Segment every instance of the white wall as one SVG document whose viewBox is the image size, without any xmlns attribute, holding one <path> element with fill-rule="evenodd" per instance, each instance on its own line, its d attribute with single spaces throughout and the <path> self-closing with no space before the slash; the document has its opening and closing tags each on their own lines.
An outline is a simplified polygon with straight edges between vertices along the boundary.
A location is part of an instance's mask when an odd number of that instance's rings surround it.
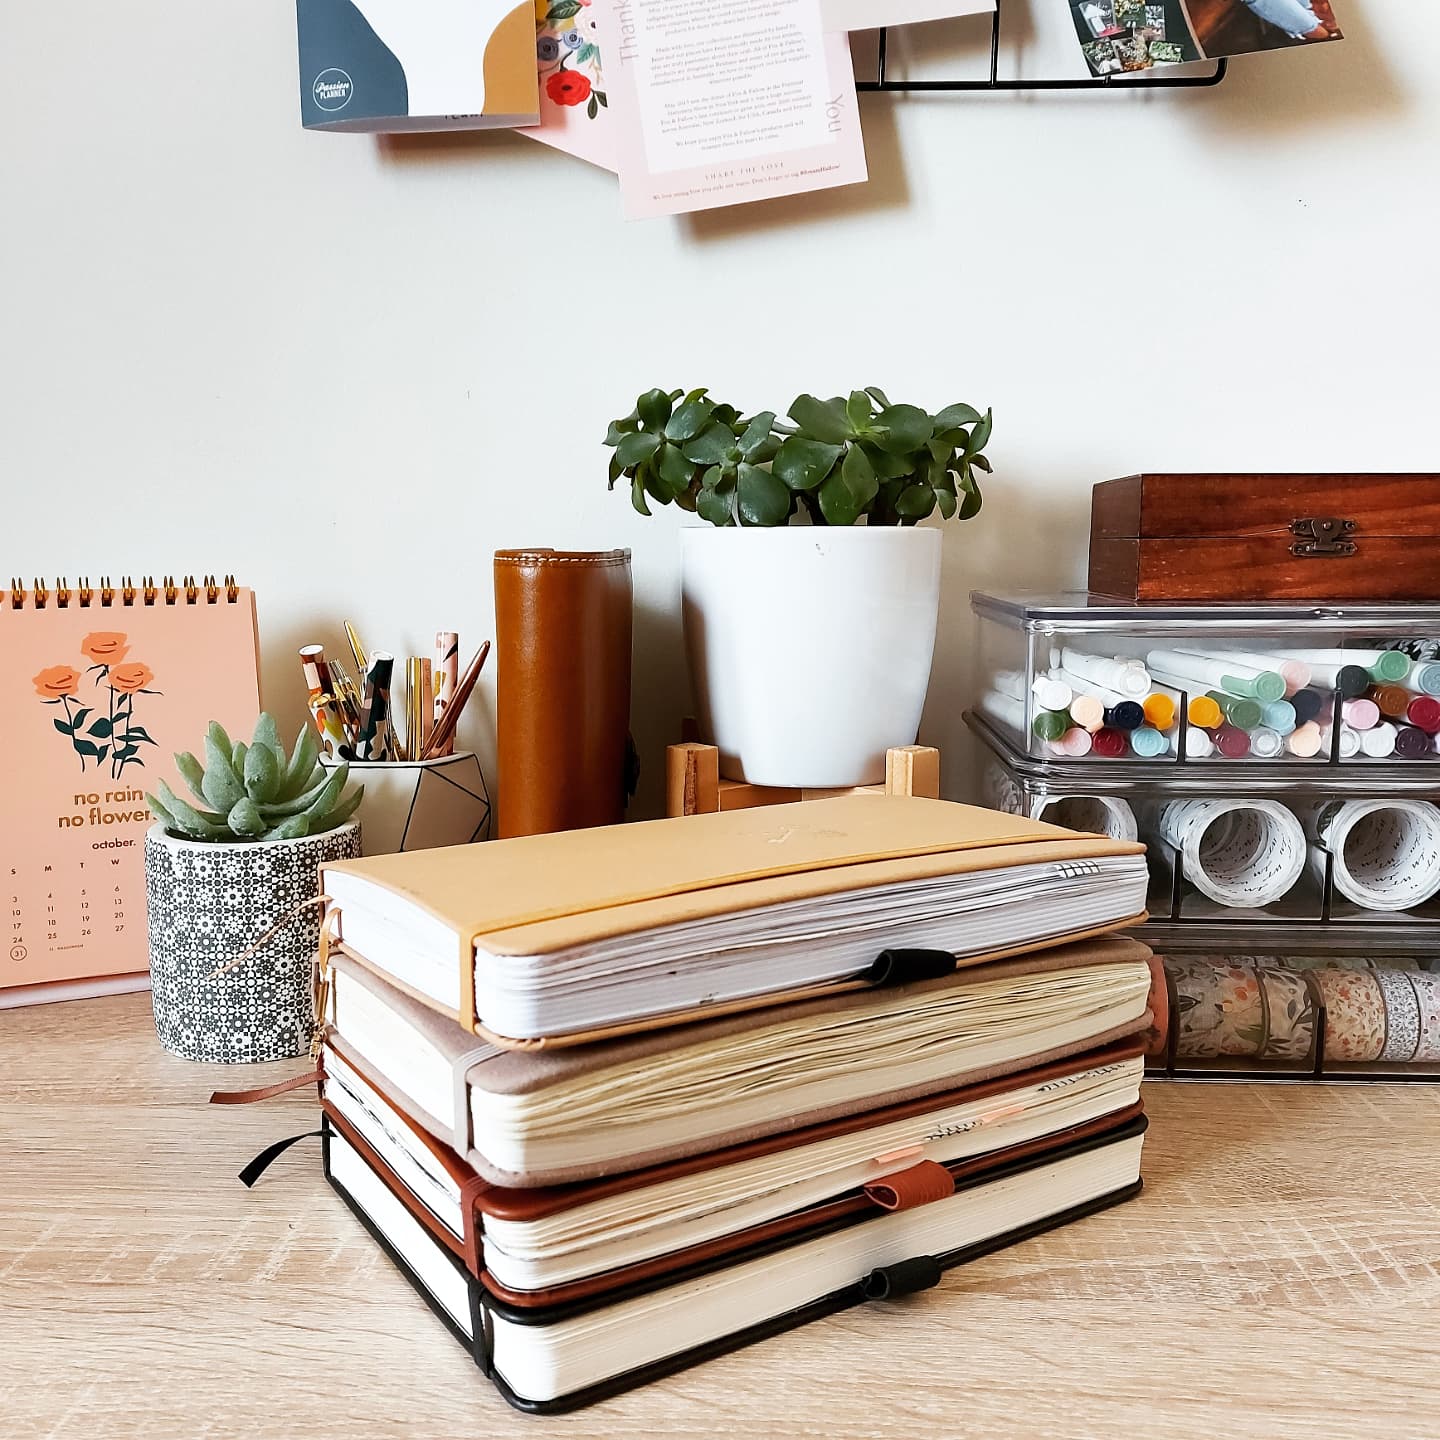
<svg viewBox="0 0 1440 1440">
<path fill-rule="evenodd" d="M 981 519 L 947 535 L 945 612 L 924 737 L 950 750 L 949 788 L 964 789 L 960 712 L 969 693 L 970 587 L 1056 586 L 1082 577 L 1089 484 L 1138 469 L 1440 469 L 1435 440 L 1440 29 L 1414 0 L 1335 0 L 1351 39 L 1307 53 L 1240 60 L 1219 90 L 1149 97 L 866 99 L 869 186 L 674 222 L 622 223 L 612 178 L 516 136 L 393 141 L 302 133 L 298 121 L 292 8 L 283 0 L 56 0 L 8 8 L 0 57 L 0 487 L 0 574 L 232 570 L 259 590 L 266 702 L 295 724 L 303 713 L 293 649 L 311 637 L 338 643 L 342 616 L 398 652 L 452 623 L 472 642 L 490 632 L 490 552 L 511 545 L 633 546 L 640 616 L 635 715 L 655 805 L 662 750 L 685 707 L 672 513 L 644 522 L 604 486 L 604 422 L 650 385 L 707 385 L 748 409 L 871 383 L 933 407 L 958 399 L 995 406 L 994 481 Z M 479 706 L 464 739 L 489 743 Z"/>
</svg>

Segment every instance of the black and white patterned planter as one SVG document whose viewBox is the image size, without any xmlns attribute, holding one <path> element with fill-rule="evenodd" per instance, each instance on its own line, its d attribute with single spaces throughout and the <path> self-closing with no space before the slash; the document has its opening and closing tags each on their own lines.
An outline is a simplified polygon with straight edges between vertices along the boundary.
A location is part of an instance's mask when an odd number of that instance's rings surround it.
<svg viewBox="0 0 1440 1440">
<path fill-rule="evenodd" d="M 320 864 L 361 855 L 360 825 L 354 821 L 322 835 L 267 843 L 199 843 L 173 838 L 158 823 L 147 832 L 145 847 L 147 902 L 153 1007 L 158 1037 L 165 1048 L 190 1060 L 237 1064 L 272 1061 L 305 1054 L 315 1030 L 310 976 L 320 925 L 319 906 L 306 908 L 255 955 L 221 974 L 215 974 L 302 902 L 317 896 Z"/>
</svg>

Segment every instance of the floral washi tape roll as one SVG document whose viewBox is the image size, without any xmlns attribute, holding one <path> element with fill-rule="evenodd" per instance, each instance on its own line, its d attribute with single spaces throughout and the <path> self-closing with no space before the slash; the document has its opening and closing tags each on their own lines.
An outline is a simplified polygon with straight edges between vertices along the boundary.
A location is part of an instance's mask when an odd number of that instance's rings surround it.
<svg viewBox="0 0 1440 1440">
<path fill-rule="evenodd" d="M 1440 974 L 1427 971 L 1418 971 L 1407 976 L 1416 992 L 1419 1012 L 1419 1028 L 1417 1049 L 1413 1058 L 1418 1062 L 1440 1062 Z"/>
<path fill-rule="evenodd" d="M 1385 1046 L 1386 1029 L 1384 996 L 1375 972 L 1367 969 L 1346 970 L 1330 968 L 1315 972 L 1326 1014 L 1324 1057 L 1326 1061 L 1365 1062 L 1378 1060 Z"/>
<path fill-rule="evenodd" d="M 1217 978 L 1217 966 L 1209 960 L 1178 959 L 1166 957 L 1165 966 L 1174 983 L 1176 1006 L 1172 1023 L 1177 1026 L 1176 1056 L 1187 1059 L 1210 1058 L 1220 1055 L 1222 1026 L 1224 1018 Z"/>
<path fill-rule="evenodd" d="M 1303 1060 L 1313 1053 L 1318 1013 L 1316 993 L 1303 974 L 1276 967 L 1264 967 L 1255 971 L 1259 984 L 1265 1029 L 1258 1052 L 1259 1058 L 1270 1060 Z"/>
<path fill-rule="evenodd" d="M 1420 1015 L 1416 989 L 1408 975 L 1391 971 L 1376 971 L 1375 976 L 1384 997 L 1385 1019 L 1385 1044 L 1378 1059 L 1388 1062 L 1408 1062 L 1414 1060 L 1420 1041 Z"/>
</svg>

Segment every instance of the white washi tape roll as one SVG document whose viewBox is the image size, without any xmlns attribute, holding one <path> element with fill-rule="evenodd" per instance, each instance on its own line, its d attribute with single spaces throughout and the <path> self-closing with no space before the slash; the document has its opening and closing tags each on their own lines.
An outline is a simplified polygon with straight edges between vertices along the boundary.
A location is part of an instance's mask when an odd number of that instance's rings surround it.
<svg viewBox="0 0 1440 1440">
<path fill-rule="evenodd" d="M 1138 837 L 1137 825 L 1132 809 L 1126 801 L 1113 797 L 1078 795 L 1033 797 L 1030 817 L 1077 831 L 1099 833 L 1118 840 L 1135 841 Z"/>
<path fill-rule="evenodd" d="M 1293 813 L 1277 802 L 1260 799 L 1171 801 L 1160 810 L 1159 832 L 1182 857 L 1184 873 L 1200 892 L 1224 907 L 1257 908 L 1274 903 L 1287 894 L 1304 872 L 1308 848 L 1303 828 Z"/>
<path fill-rule="evenodd" d="M 1325 849 L 1333 855 L 1333 878 L 1336 889 L 1355 904 L 1368 910 L 1395 911 L 1410 909 L 1440 893 L 1440 808 L 1429 802 L 1406 800 L 1332 802 L 1319 811 L 1315 820 L 1316 849 L 1311 863 L 1323 874 Z"/>
</svg>

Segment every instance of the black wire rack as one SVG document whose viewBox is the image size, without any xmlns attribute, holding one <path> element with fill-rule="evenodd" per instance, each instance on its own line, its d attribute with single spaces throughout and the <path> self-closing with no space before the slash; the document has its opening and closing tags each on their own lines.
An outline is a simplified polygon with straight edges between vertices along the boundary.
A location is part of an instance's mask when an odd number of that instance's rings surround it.
<svg viewBox="0 0 1440 1440">
<path fill-rule="evenodd" d="M 1171 75 L 1142 72 L 1086 78 L 1040 79 L 1000 78 L 998 74 L 1001 31 L 1001 0 L 996 0 L 992 20 L 988 79 L 895 80 L 887 75 L 888 29 L 880 28 L 878 32 L 877 71 L 875 80 L 857 81 L 856 91 L 894 93 L 917 92 L 945 93 L 966 92 L 1013 92 L 1209 88 L 1219 84 L 1227 73 L 1227 60 L 1216 60 L 1213 71 L 1202 74 Z"/>
</svg>

